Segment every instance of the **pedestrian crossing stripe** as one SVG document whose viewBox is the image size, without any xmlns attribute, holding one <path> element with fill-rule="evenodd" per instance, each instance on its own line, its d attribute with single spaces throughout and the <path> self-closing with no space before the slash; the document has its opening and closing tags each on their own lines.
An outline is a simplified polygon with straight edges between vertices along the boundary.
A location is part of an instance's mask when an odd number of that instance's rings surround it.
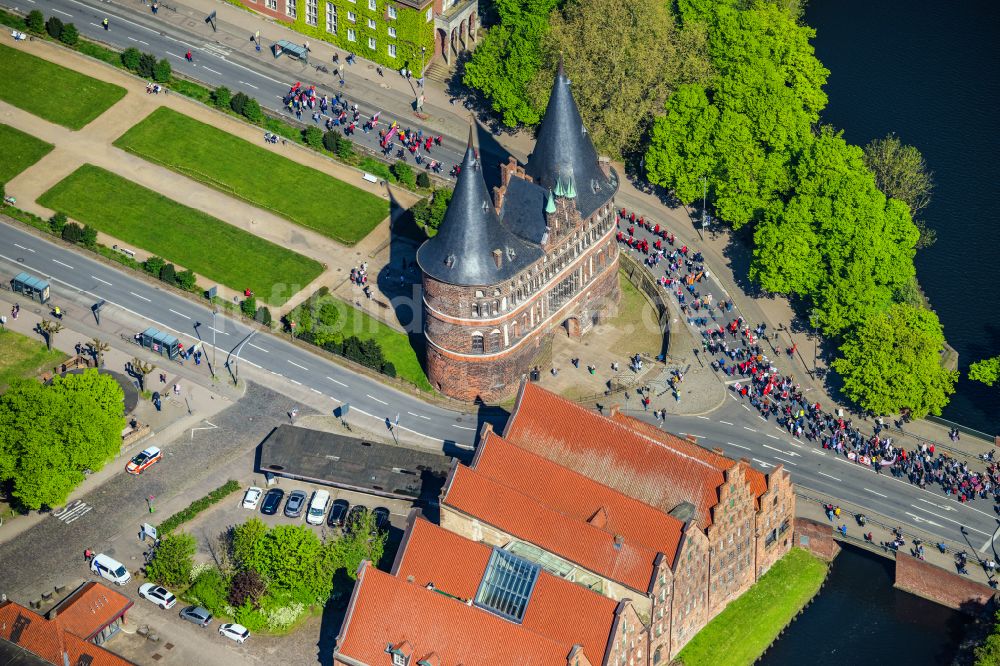
<svg viewBox="0 0 1000 666">
<path fill-rule="evenodd" d="M 92 510 L 93 507 L 80 500 L 76 500 L 52 514 L 55 518 L 68 524 L 73 522 Z"/>
</svg>

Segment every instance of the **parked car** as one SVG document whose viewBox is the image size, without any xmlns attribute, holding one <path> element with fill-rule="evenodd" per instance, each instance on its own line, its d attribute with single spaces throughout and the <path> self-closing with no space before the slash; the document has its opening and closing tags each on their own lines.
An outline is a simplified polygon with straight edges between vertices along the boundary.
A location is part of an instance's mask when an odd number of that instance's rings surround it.
<svg viewBox="0 0 1000 666">
<path fill-rule="evenodd" d="M 162 459 L 162 453 L 160 449 L 156 447 L 148 447 L 133 457 L 126 466 L 126 471 L 131 474 L 136 475 L 140 475 L 147 469 Z"/>
<path fill-rule="evenodd" d="M 146 583 L 139 587 L 139 596 L 152 602 L 164 609 L 172 608 L 176 603 L 177 599 L 174 595 L 164 588 L 150 583 Z"/>
<path fill-rule="evenodd" d="M 239 644 L 242 644 L 250 637 L 250 631 L 240 624 L 230 623 L 225 623 L 220 626 L 219 634 L 232 640 Z"/>
<path fill-rule="evenodd" d="M 188 606 L 180 611 L 180 617 L 185 620 L 193 623 L 201 627 L 206 627 L 211 621 L 213 617 L 209 611 L 203 607 L 199 606 Z"/>
<path fill-rule="evenodd" d="M 252 486 L 247 489 L 243 501 L 243 508 L 252 510 L 256 509 L 257 505 L 263 494 L 262 488 Z"/>
<path fill-rule="evenodd" d="M 124 565 L 110 557 L 102 553 L 95 556 L 91 561 L 91 570 L 95 575 L 113 582 L 118 585 L 124 585 L 131 581 L 131 575 Z"/>
<path fill-rule="evenodd" d="M 376 530 L 380 532 L 388 528 L 390 519 L 390 510 L 385 507 L 377 507 L 372 512 L 374 516 Z"/>
<path fill-rule="evenodd" d="M 301 516 L 303 510 L 307 499 L 307 495 L 305 491 L 300 490 L 296 490 L 291 492 L 285 505 L 284 516 L 296 518 Z"/>
<path fill-rule="evenodd" d="M 284 491 L 276 488 L 272 488 L 265 494 L 264 499 L 261 505 L 261 513 L 268 515 L 274 515 L 278 510 L 284 497 Z"/>
<path fill-rule="evenodd" d="M 322 525 L 330 500 L 330 495 L 328 491 L 324 490 L 316 490 L 313 494 L 306 516 L 306 523 L 314 525 Z"/>
<path fill-rule="evenodd" d="M 344 528 L 346 531 L 350 531 L 354 529 L 355 525 L 361 521 L 363 516 L 368 510 L 364 505 L 354 505 L 349 511 L 345 519 Z"/>
<path fill-rule="evenodd" d="M 329 513 L 327 524 L 331 527 L 343 527 L 350 507 L 349 501 L 343 499 L 337 499 L 332 504 Z"/>
</svg>

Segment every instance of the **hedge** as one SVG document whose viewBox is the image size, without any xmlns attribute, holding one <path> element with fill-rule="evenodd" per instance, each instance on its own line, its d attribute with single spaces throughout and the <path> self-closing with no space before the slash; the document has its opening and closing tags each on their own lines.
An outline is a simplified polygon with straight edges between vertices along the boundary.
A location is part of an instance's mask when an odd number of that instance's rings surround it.
<svg viewBox="0 0 1000 666">
<path fill-rule="evenodd" d="M 186 508 L 174 514 L 158 525 L 158 531 L 160 535 L 168 534 L 180 525 L 193 519 L 211 506 L 218 503 L 241 488 L 241 484 L 234 480 L 229 480 L 223 485 L 212 491 L 207 495 L 193 502 Z"/>
</svg>

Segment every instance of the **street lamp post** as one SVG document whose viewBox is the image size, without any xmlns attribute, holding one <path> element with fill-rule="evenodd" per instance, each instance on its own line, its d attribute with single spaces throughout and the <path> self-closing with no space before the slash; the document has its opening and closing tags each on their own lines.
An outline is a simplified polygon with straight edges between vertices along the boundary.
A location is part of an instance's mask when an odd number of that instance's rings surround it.
<svg viewBox="0 0 1000 666">
<path fill-rule="evenodd" d="M 421 45 L 421 57 L 422 55 L 421 63 L 420 78 L 421 88 L 425 87 L 423 83 L 424 71 L 425 59 L 426 47 Z"/>
<path fill-rule="evenodd" d="M 213 348 L 212 373 L 213 379 L 217 378 L 216 377 L 216 332 L 216 316 L 218 313 L 216 309 L 213 309 L 212 315 L 213 317 L 213 324 L 212 328 L 213 332 L 213 342 L 212 340 Z"/>
<path fill-rule="evenodd" d="M 818 311 L 814 309 L 810 311 L 810 325 L 812 329 L 814 345 L 814 365 L 813 370 L 814 376 L 818 369 Z"/>
<path fill-rule="evenodd" d="M 703 198 L 702 217 L 699 230 L 698 228 L 699 238 L 704 241 L 701 230 L 707 227 L 706 209 L 707 205 L 707 176 L 702 175 L 699 179 L 703 186 Z"/>
</svg>

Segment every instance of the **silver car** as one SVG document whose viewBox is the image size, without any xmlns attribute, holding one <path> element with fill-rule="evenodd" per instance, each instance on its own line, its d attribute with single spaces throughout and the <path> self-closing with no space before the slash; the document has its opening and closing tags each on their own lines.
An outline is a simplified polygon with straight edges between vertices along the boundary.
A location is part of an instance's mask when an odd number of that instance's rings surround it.
<svg viewBox="0 0 1000 666">
<path fill-rule="evenodd" d="M 201 627 L 206 627 L 211 621 L 213 617 L 209 611 L 203 607 L 199 606 L 188 606 L 180 611 L 180 617 Z"/>
</svg>

